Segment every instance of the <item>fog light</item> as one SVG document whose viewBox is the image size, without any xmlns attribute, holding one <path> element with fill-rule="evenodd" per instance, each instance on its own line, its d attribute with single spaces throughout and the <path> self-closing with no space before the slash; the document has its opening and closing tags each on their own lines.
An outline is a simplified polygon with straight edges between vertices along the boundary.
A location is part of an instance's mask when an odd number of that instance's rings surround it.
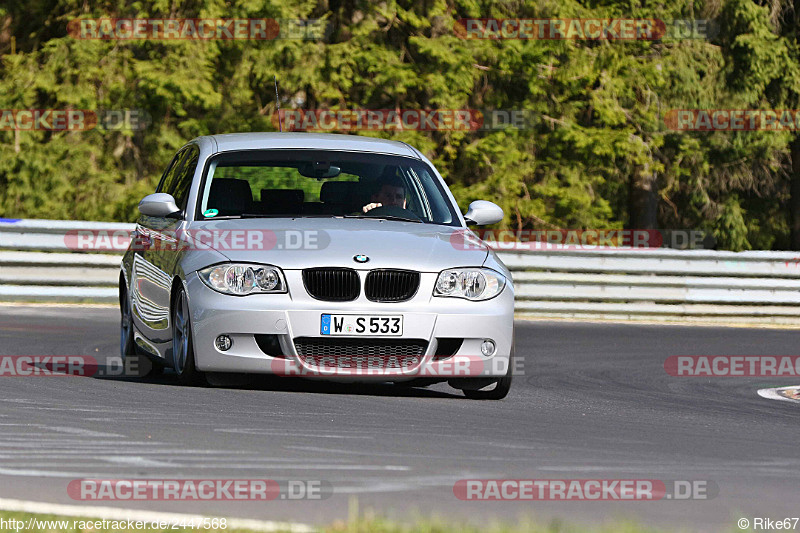
<svg viewBox="0 0 800 533">
<path fill-rule="evenodd" d="M 232 340 L 229 336 L 225 335 L 221 335 L 216 338 L 215 343 L 216 347 L 221 351 L 225 351 L 229 350 L 232 346 Z"/>
<path fill-rule="evenodd" d="M 496 349 L 496 346 L 493 340 L 485 339 L 481 345 L 481 351 L 484 356 L 490 356 L 494 354 Z"/>
</svg>

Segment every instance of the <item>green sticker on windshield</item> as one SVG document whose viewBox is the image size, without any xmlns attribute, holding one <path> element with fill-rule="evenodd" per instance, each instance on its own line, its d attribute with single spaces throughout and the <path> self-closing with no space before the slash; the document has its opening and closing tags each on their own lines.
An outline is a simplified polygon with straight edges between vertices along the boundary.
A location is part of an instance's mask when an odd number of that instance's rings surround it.
<svg viewBox="0 0 800 533">
<path fill-rule="evenodd" d="M 202 214 L 206 217 L 214 217 L 218 215 L 219 211 L 216 209 L 208 209 Z"/>
</svg>

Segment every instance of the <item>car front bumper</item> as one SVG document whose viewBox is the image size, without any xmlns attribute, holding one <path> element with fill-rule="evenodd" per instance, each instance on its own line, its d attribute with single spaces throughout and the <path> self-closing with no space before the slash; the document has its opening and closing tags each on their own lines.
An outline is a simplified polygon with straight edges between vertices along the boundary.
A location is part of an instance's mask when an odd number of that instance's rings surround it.
<svg viewBox="0 0 800 533">
<path fill-rule="evenodd" d="M 399 381 L 421 378 L 446 379 L 461 377 L 505 376 L 509 363 L 513 340 L 513 317 L 514 301 L 513 286 L 509 283 L 496 298 L 479 302 L 431 296 L 437 273 L 422 273 L 419 290 L 410 301 L 395 303 L 378 303 L 367 300 L 363 293 L 353 302 L 331 302 L 315 300 L 305 292 L 300 271 L 284 271 L 290 294 L 257 294 L 240 297 L 221 294 L 207 287 L 194 272 L 185 281 L 190 310 L 196 366 L 200 371 L 278 374 L 348 380 Z M 299 356 L 294 340 L 301 337 L 329 341 L 332 337 L 320 334 L 320 322 L 322 313 L 404 316 L 402 337 L 356 337 L 367 343 L 372 339 L 422 340 L 428 343 L 416 364 L 409 358 L 401 358 L 401 369 L 390 363 L 359 359 L 355 367 L 341 368 L 327 361 L 317 365 Z M 438 339 L 464 339 L 460 347 L 450 358 L 437 357 Z M 280 354 L 268 355 L 258 345 L 256 335 L 276 335 L 280 345 Z M 221 335 L 227 335 L 234 342 L 229 350 L 220 352 L 214 341 Z M 485 357 L 481 352 L 481 343 L 489 338 L 497 345 L 494 354 Z"/>
</svg>

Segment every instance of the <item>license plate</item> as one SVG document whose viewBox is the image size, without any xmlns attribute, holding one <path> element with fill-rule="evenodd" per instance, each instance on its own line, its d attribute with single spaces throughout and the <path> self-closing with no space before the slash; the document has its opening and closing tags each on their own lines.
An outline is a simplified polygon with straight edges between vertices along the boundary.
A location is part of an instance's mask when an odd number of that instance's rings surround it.
<svg viewBox="0 0 800 533">
<path fill-rule="evenodd" d="M 322 314 L 320 331 L 322 335 L 376 336 L 402 336 L 403 324 L 403 315 L 382 315 L 378 316 L 372 315 L 332 314 Z"/>
</svg>

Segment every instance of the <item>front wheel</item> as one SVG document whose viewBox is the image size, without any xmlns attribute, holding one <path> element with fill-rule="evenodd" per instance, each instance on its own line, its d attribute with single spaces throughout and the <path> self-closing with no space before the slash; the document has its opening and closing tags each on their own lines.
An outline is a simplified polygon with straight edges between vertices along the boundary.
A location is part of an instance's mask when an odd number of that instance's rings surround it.
<svg viewBox="0 0 800 533">
<path fill-rule="evenodd" d="M 120 328 L 120 354 L 124 369 L 137 377 L 147 377 L 157 375 L 161 373 L 162 367 L 154 363 L 146 356 L 141 354 L 135 343 L 133 321 L 130 302 L 126 288 L 121 283 L 120 292 L 120 311 L 121 315 Z"/>
<path fill-rule="evenodd" d="M 511 377 L 510 373 L 496 381 L 495 387 L 489 391 L 479 390 L 472 390 L 464 389 L 463 392 L 466 398 L 476 400 L 500 400 L 506 397 L 510 389 L 511 383 Z"/>
<path fill-rule="evenodd" d="M 172 308 L 172 332 L 173 364 L 180 383 L 184 385 L 205 385 L 205 378 L 204 373 L 197 370 L 195 362 L 188 301 L 184 290 L 182 286 L 174 298 Z"/>
<path fill-rule="evenodd" d="M 136 346 L 134 341 L 132 317 L 130 303 L 126 291 L 122 287 L 120 290 L 120 311 L 121 315 L 120 330 L 120 355 L 124 361 L 128 357 L 136 356 Z"/>
<path fill-rule="evenodd" d="M 513 344 L 509 358 L 508 367 L 506 375 L 496 380 L 495 385 L 491 390 L 484 390 L 486 387 L 479 389 L 464 388 L 462 391 L 466 398 L 476 400 L 500 400 L 506 397 L 510 389 L 513 371 L 513 363 L 515 350 Z M 485 386 L 491 386 L 491 383 Z"/>
</svg>

